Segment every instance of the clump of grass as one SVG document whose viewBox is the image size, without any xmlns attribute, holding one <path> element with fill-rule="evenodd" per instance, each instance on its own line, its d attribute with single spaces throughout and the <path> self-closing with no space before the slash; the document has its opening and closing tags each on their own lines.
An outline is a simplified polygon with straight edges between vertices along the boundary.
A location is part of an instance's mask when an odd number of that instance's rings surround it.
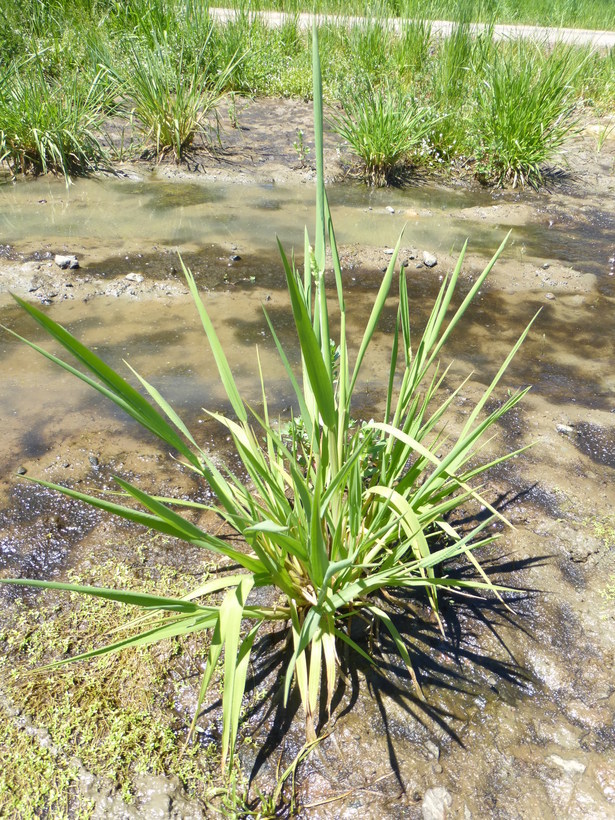
<svg viewBox="0 0 615 820">
<path fill-rule="evenodd" d="M 538 186 L 543 180 L 544 166 L 562 146 L 575 126 L 575 104 L 572 98 L 570 61 L 568 53 L 543 58 L 537 51 L 534 59 L 528 60 L 524 49 L 524 58 L 517 61 L 497 56 L 485 81 L 484 95 L 479 98 L 479 115 L 487 173 L 495 178 L 498 184 L 526 185 Z"/>
<path fill-rule="evenodd" d="M 331 119 L 333 128 L 349 145 L 362 162 L 364 176 L 369 183 L 376 186 L 390 185 L 406 175 L 410 156 L 430 131 L 433 123 L 429 121 L 425 110 L 417 105 L 413 99 L 398 89 L 383 88 L 377 89 L 371 88 L 367 94 L 355 93 L 345 101 L 343 111 Z"/>
<path fill-rule="evenodd" d="M 44 313 L 20 299 L 16 301 L 83 365 L 83 372 L 33 344 L 28 344 L 105 395 L 182 457 L 186 465 L 205 481 L 216 500 L 215 505 L 152 496 L 118 477 L 117 485 L 129 503 L 107 496 L 99 498 L 38 480 L 72 497 L 229 559 L 239 569 L 210 579 L 183 595 L 19 579 L 3 579 L 3 583 L 62 589 L 143 608 L 134 633 L 111 644 L 76 654 L 82 660 L 200 632 L 209 635 L 208 658 L 200 689 L 196 718 L 219 668 L 222 681 L 222 762 L 233 758 L 252 650 L 260 630 L 287 624 L 288 656 L 283 694 L 285 704 L 295 684 L 303 706 L 308 744 L 316 739 L 316 715 L 329 712 L 338 677 L 340 647 L 347 647 L 378 667 L 378 655 L 359 643 L 349 626 L 354 618 L 381 626 L 395 645 L 419 698 L 423 695 L 412 658 L 415 651 L 399 633 L 391 603 L 422 592 L 438 621 L 440 594 L 500 594 L 502 590 L 489 579 L 474 553 L 496 540 L 489 517 L 469 527 L 459 508 L 473 502 L 504 520 L 471 482 L 514 453 L 481 461 L 481 449 L 498 421 L 522 399 L 528 388 L 511 393 L 489 413 L 483 413 L 530 327 L 524 331 L 457 434 L 445 433 L 447 412 L 465 382 L 443 398 L 437 394 L 449 370 L 438 367 L 440 353 L 495 264 L 503 245 L 455 310 L 451 307 L 464 255 L 442 285 L 421 338 L 411 341 L 409 289 L 404 270 L 399 274 L 399 300 L 382 422 L 354 423 L 352 398 L 359 389 L 362 367 L 393 284 L 400 239 L 381 284 L 354 356 L 346 334 L 346 306 L 337 246 L 324 184 L 322 95 L 317 39 L 314 31 L 315 156 L 317 171 L 315 247 L 306 240 L 303 272 L 280 250 L 301 356 L 301 376 L 296 375 L 268 316 L 267 320 L 300 411 L 287 436 L 269 415 L 266 383 L 259 364 L 261 410 L 250 408 L 241 396 L 213 324 L 189 270 L 185 274 L 233 414 L 209 413 L 233 441 L 242 473 L 203 450 L 180 418 L 154 387 L 137 375 L 149 400 Z M 241 543 L 201 529 L 180 513 L 186 508 L 213 512 L 241 538 Z M 331 258 L 339 337 L 333 344 L 326 281 L 328 244 Z M 468 560 L 475 574 L 450 575 L 448 564 Z"/>
<path fill-rule="evenodd" d="M 424 70 L 428 61 L 431 38 L 431 22 L 425 19 L 419 18 L 410 20 L 402 20 L 399 38 L 395 38 L 393 42 L 393 49 L 394 59 L 399 72 L 412 83 L 415 76 Z"/>
<path fill-rule="evenodd" d="M 102 124 L 103 72 L 99 73 L 90 83 L 81 81 L 75 76 L 69 83 L 47 80 L 39 64 L 35 61 L 7 73 L 0 87 L 0 152 L 13 173 L 61 173 L 68 179 L 71 174 L 85 174 L 98 168 L 105 160 L 105 152 L 98 138 Z"/>
<path fill-rule="evenodd" d="M 154 41 L 152 47 L 140 48 L 133 42 L 129 47 L 127 75 L 119 78 L 131 102 L 138 126 L 159 157 L 171 152 L 178 163 L 182 160 L 198 134 L 211 139 L 211 133 L 218 133 L 217 107 L 224 95 L 230 75 L 237 60 L 237 54 L 223 69 L 214 74 L 207 58 L 211 29 L 206 33 L 199 53 L 186 60 L 182 43 L 177 51 L 164 35 L 159 39 L 152 33 Z"/>
</svg>

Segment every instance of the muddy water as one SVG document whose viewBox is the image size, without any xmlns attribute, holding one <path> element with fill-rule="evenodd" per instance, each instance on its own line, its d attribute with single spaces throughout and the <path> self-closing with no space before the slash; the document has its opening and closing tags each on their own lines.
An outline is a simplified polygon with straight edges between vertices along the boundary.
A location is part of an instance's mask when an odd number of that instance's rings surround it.
<svg viewBox="0 0 615 820">
<path fill-rule="evenodd" d="M 526 384 L 535 385 L 521 408 L 502 425 L 492 451 L 538 442 L 530 452 L 495 471 L 489 497 L 502 505 L 517 529 L 483 558 L 500 581 L 523 590 L 511 598 L 512 611 L 471 601 L 443 608 L 447 634 L 443 641 L 416 601 L 398 623 L 408 640 L 428 701 L 419 703 L 382 635 L 384 676 L 348 661 L 347 680 L 336 695 L 333 730 L 301 770 L 298 789 L 305 817 L 501 818 L 615 817 L 615 605 L 599 595 L 615 568 L 614 472 L 615 406 L 613 302 L 603 287 L 608 270 L 592 290 L 564 292 L 545 302 L 543 290 L 529 286 L 509 294 L 503 287 L 483 293 L 450 345 L 455 374 L 475 373 L 454 406 L 453 425 L 460 423 L 537 307 L 544 308 L 499 394 Z M 200 283 L 241 389 L 248 399 L 258 403 L 254 346 L 258 344 L 273 412 L 288 413 L 293 401 L 266 330 L 264 303 L 295 361 L 296 355 L 281 272 L 267 248 L 272 226 L 291 243 L 302 241 L 295 227 L 307 218 L 310 195 L 248 188 L 232 209 L 228 189 L 146 182 L 87 183 L 86 205 L 76 206 L 85 188 L 53 186 L 41 194 L 41 182 L 2 192 L 3 240 L 20 248 L 78 243 L 102 260 L 113 246 L 184 244 L 200 261 Z M 123 548 L 114 524 L 12 478 L 15 470 L 96 490 L 111 486 L 113 473 L 135 478 L 146 488 L 202 497 L 207 490 L 171 464 L 165 453 L 108 405 L 5 334 L 0 339 L 0 413 L 3 421 L 0 532 L 0 568 L 25 574 L 60 575 L 69 567 Z M 227 443 L 201 409 L 226 406 L 194 309 L 185 296 L 151 296 L 144 300 L 103 297 L 54 303 L 45 309 L 118 367 L 123 358 L 160 388 L 212 451 L 224 456 Z M 366 215 L 370 220 L 369 241 L 388 246 L 399 225 L 385 206 L 414 211 L 425 236 L 455 245 L 469 221 L 445 216 L 483 206 L 475 200 L 413 203 L 352 189 L 338 209 L 345 243 L 364 239 Z M 356 415 L 376 415 L 381 408 L 381 384 L 395 315 L 392 299 L 364 374 Z M 254 728 L 271 757 L 245 749 L 242 760 L 264 789 L 272 781 L 279 758 L 281 717 L 256 711 Z M 351 337 L 358 338 L 379 280 L 379 270 L 346 273 Z M 238 263 L 229 279 L 227 259 L 202 250 L 209 239 L 216 242 L 225 223 L 229 244 L 245 245 L 251 255 L 250 272 Z M 423 305 L 433 299 L 438 278 L 419 270 L 412 278 L 412 305 L 417 331 L 425 320 Z M 40 337 L 15 308 L 7 305 L 0 310 L 0 322 L 38 341 Z M 299 719 L 287 729 L 287 758 L 302 745 Z M 282 661 L 271 672 L 263 660 L 259 686 L 275 685 Z M 596 244 L 595 275 L 599 276 L 607 241 Z M 101 198 L 97 215 L 90 207 L 94 189 Z M 386 239 L 371 228 L 381 220 Z M 484 241 L 500 230 L 485 228 Z"/>
<path fill-rule="evenodd" d="M 0 235 L 2 244 L 29 253 L 72 251 L 85 254 L 81 261 L 87 266 L 136 249 L 144 256 L 166 249 L 179 249 L 184 253 L 214 246 L 255 254 L 271 253 L 276 234 L 287 247 L 303 248 L 303 225 L 312 226 L 313 192 L 312 185 L 241 185 L 202 181 L 167 180 L 153 175 L 140 179 L 80 180 L 68 188 L 59 180 L 32 180 L 23 184 L 0 184 Z M 371 190 L 360 184 L 339 184 L 328 187 L 339 242 L 344 245 L 389 248 L 405 226 L 408 241 L 416 247 L 439 253 L 458 252 L 466 238 L 471 234 L 473 252 L 492 253 L 510 227 L 514 231 L 509 251 L 516 256 L 559 258 L 570 264 L 569 248 L 558 243 L 557 230 L 545 219 L 527 235 L 519 230 L 527 221 L 527 208 L 522 205 L 512 209 L 503 195 L 485 191 L 449 190 L 420 187 L 397 190 Z"/>
<path fill-rule="evenodd" d="M 285 243 L 303 246 L 303 225 L 312 223 L 313 187 L 308 185 L 244 185 L 164 180 L 151 176 L 141 180 L 81 180 L 68 188 L 58 180 L 34 181 L 17 185 L 0 185 L 0 230 L 3 243 L 22 245 L 42 236 L 49 242 L 81 243 L 102 239 L 107 247 L 154 243 L 159 247 L 191 247 L 197 241 L 202 244 L 231 242 L 245 245 L 252 250 L 270 251 L 276 232 Z M 392 236 L 405 221 L 420 227 L 423 242 L 443 248 L 466 239 L 467 227 L 460 221 L 446 225 L 446 215 L 462 202 L 464 207 L 486 205 L 491 199 L 489 194 L 478 192 L 471 196 L 421 188 L 398 192 L 369 191 L 363 186 L 338 185 L 330 188 L 331 203 L 335 208 L 338 237 L 342 243 L 365 242 L 390 246 Z M 372 216 L 369 235 L 365 235 L 365 214 L 368 210 Z"/>
</svg>

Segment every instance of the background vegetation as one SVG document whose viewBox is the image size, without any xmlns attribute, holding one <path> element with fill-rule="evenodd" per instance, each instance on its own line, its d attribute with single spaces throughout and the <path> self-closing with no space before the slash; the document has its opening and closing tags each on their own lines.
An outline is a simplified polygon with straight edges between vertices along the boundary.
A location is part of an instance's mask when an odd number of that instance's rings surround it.
<svg viewBox="0 0 615 820">
<path fill-rule="evenodd" d="M 171 155 L 179 162 L 197 141 L 213 150 L 220 136 L 218 107 L 223 94 L 311 96 L 310 34 L 300 30 L 293 15 L 280 28 L 270 29 L 247 13 L 257 5 L 235 4 L 239 14 L 229 25 L 211 24 L 207 6 L 195 0 L 66 0 L 25 0 L 20 6 L 3 0 L 0 18 L 0 155 L 14 172 L 55 170 L 67 174 L 85 172 L 125 155 L 127 144 L 135 154 Z M 561 146 L 578 114 L 586 110 L 599 114 L 612 110 L 615 102 L 615 50 L 595 54 L 588 48 L 549 48 L 525 41 L 493 42 L 488 30 L 477 38 L 471 34 L 469 19 L 522 19 L 524 4 L 498 0 L 474 4 L 384 2 L 366 7 L 332 1 L 331 11 L 375 14 L 370 21 L 349 27 L 330 22 L 321 28 L 324 97 L 343 126 L 342 133 L 366 168 L 369 179 L 394 179 L 396 169 L 419 165 L 456 171 L 463 168 L 493 182 L 540 182 L 541 168 Z M 548 16 L 533 3 L 542 22 L 615 27 L 615 7 L 611 2 L 562 3 L 548 3 Z M 445 41 L 432 36 L 430 16 L 458 19 L 453 35 Z M 390 171 L 374 173 L 369 150 L 386 154 L 390 148 Z M 395 141 L 389 148 L 379 141 L 384 117 L 394 121 Z M 411 16 L 396 35 L 388 29 L 383 16 L 392 13 Z"/>
</svg>

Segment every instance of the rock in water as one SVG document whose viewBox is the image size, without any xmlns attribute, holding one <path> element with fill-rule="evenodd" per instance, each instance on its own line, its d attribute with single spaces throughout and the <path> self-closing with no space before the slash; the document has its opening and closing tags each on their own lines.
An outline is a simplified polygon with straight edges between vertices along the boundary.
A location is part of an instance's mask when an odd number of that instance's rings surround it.
<svg viewBox="0 0 615 820">
<path fill-rule="evenodd" d="M 62 255 L 56 254 L 54 260 L 56 265 L 62 269 L 76 269 L 80 268 L 78 258 L 74 255 Z"/>
<path fill-rule="evenodd" d="M 430 268 L 435 267 L 438 262 L 436 256 L 424 250 L 423 255 L 423 261 L 426 266 Z"/>
</svg>

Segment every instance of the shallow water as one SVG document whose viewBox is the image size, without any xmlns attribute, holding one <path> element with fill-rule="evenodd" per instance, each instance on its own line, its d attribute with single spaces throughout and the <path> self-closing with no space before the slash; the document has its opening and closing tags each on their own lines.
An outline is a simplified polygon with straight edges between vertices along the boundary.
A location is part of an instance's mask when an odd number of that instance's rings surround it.
<svg viewBox="0 0 615 820">
<path fill-rule="evenodd" d="M 209 244 L 242 246 L 253 252 L 270 252 L 276 235 L 287 245 L 303 249 L 303 225 L 313 226 L 313 185 L 242 185 L 218 182 L 169 180 L 153 174 L 141 179 L 79 179 L 67 188 L 61 180 L 50 179 L 0 183 L 0 235 L 3 243 L 31 250 L 43 246 L 95 246 L 112 250 L 140 246 L 144 253 L 152 247 L 186 250 L 205 247 Z M 335 217 L 336 233 L 340 244 L 389 247 L 405 225 L 407 242 L 437 252 L 458 251 L 469 234 L 475 251 L 492 253 L 509 228 L 472 215 L 473 210 L 507 203 L 501 192 L 437 189 L 421 186 L 398 189 L 370 189 L 358 184 L 333 184 L 327 189 Z M 513 226 L 512 248 L 519 242 L 520 252 L 570 261 L 569 247 L 558 242 L 558 230 L 546 223 L 522 232 Z"/>
<path fill-rule="evenodd" d="M 383 662 L 390 670 L 385 679 L 362 667 L 348 667 L 349 683 L 338 692 L 335 730 L 310 759 L 299 779 L 300 795 L 308 817 L 498 817 L 615 817 L 615 759 L 614 608 L 599 596 L 615 566 L 614 524 L 615 340 L 611 295 L 598 287 L 593 292 L 561 294 L 546 304 L 541 290 L 485 292 L 451 341 L 452 374 L 475 373 L 454 406 L 452 425 L 462 420 L 538 306 L 544 308 L 498 394 L 533 383 L 531 395 L 502 426 L 494 451 L 538 442 L 533 450 L 496 471 L 489 497 L 500 500 L 517 529 L 485 559 L 501 581 L 529 591 L 516 596 L 513 612 L 472 602 L 445 608 L 445 641 L 415 603 L 412 617 L 400 619 L 428 697 L 427 706 L 417 701 L 391 654 Z M 298 246 L 302 242 L 297 226 L 310 219 L 312 189 L 245 188 L 240 195 L 226 187 L 150 181 L 144 182 L 80 182 L 67 192 L 61 184 L 39 182 L 0 189 L 0 214 L 4 242 L 31 249 L 81 242 L 101 259 L 124 243 L 132 254 L 141 242 L 149 270 L 169 264 L 162 245 L 185 244 L 242 393 L 252 402 L 259 402 L 254 347 L 258 344 L 273 414 L 286 415 L 294 402 L 262 317 L 264 304 L 295 364 L 296 353 L 282 273 L 270 248 L 272 230 Z M 4 431 L 1 447 L 0 570 L 51 577 L 106 549 L 122 550 L 122 538 L 104 519 L 11 477 L 20 465 L 31 475 L 95 489 L 111 487 L 113 473 L 136 478 L 144 487 L 187 496 L 205 492 L 189 475 L 176 469 L 165 452 L 100 398 L 4 333 L 0 338 L 0 414 Z M 211 450 L 223 458 L 229 446 L 201 408 L 224 409 L 225 402 L 197 315 L 187 297 L 136 299 L 104 297 L 55 303 L 45 309 L 121 370 L 124 358 L 162 391 Z M 467 220 L 447 217 L 447 212 L 484 204 L 458 194 L 429 200 L 426 191 L 370 193 L 355 187 L 332 190 L 338 236 L 346 243 L 366 240 L 386 247 L 406 216 L 384 209 L 415 210 L 416 245 L 454 246 L 469 229 Z M 370 417 L 381 412 L 382 378 L 390 348 L 395 308 L 391 300 L 365 368 L 355 414 Z M 350 338 L 359 339 L 379 278 L 372 270 L 363 276 L 346 275 Z M 418 272 L 410 292 L 417 335 L 438 282 Z M 203 248 L 223 235 L 249 252 L 250 264 L 240 259 L 229 282 L 227 258 Z M 39 342 L 42 336 L 15 307 L 0 308 L 0 322 Z M 247 748 L 243 764 L 257 763 L 262 784 L 274 778 L 278 752 L 262 762 Z M 271 729 L 274 749 L 280 744 L 279 726 L 258 714 L 254 721 L 261 738 Z M 299 720 L 286 739 L 288 756 L 303 743 Z M 517 227 L 518 238 L 539 253 L 538 236 Z M 596 272 L 608 239 L 599 235 L 594 251 Z M 491 225 L 480 234 L 486 246 L 501 230 Z"/>
</svg>

